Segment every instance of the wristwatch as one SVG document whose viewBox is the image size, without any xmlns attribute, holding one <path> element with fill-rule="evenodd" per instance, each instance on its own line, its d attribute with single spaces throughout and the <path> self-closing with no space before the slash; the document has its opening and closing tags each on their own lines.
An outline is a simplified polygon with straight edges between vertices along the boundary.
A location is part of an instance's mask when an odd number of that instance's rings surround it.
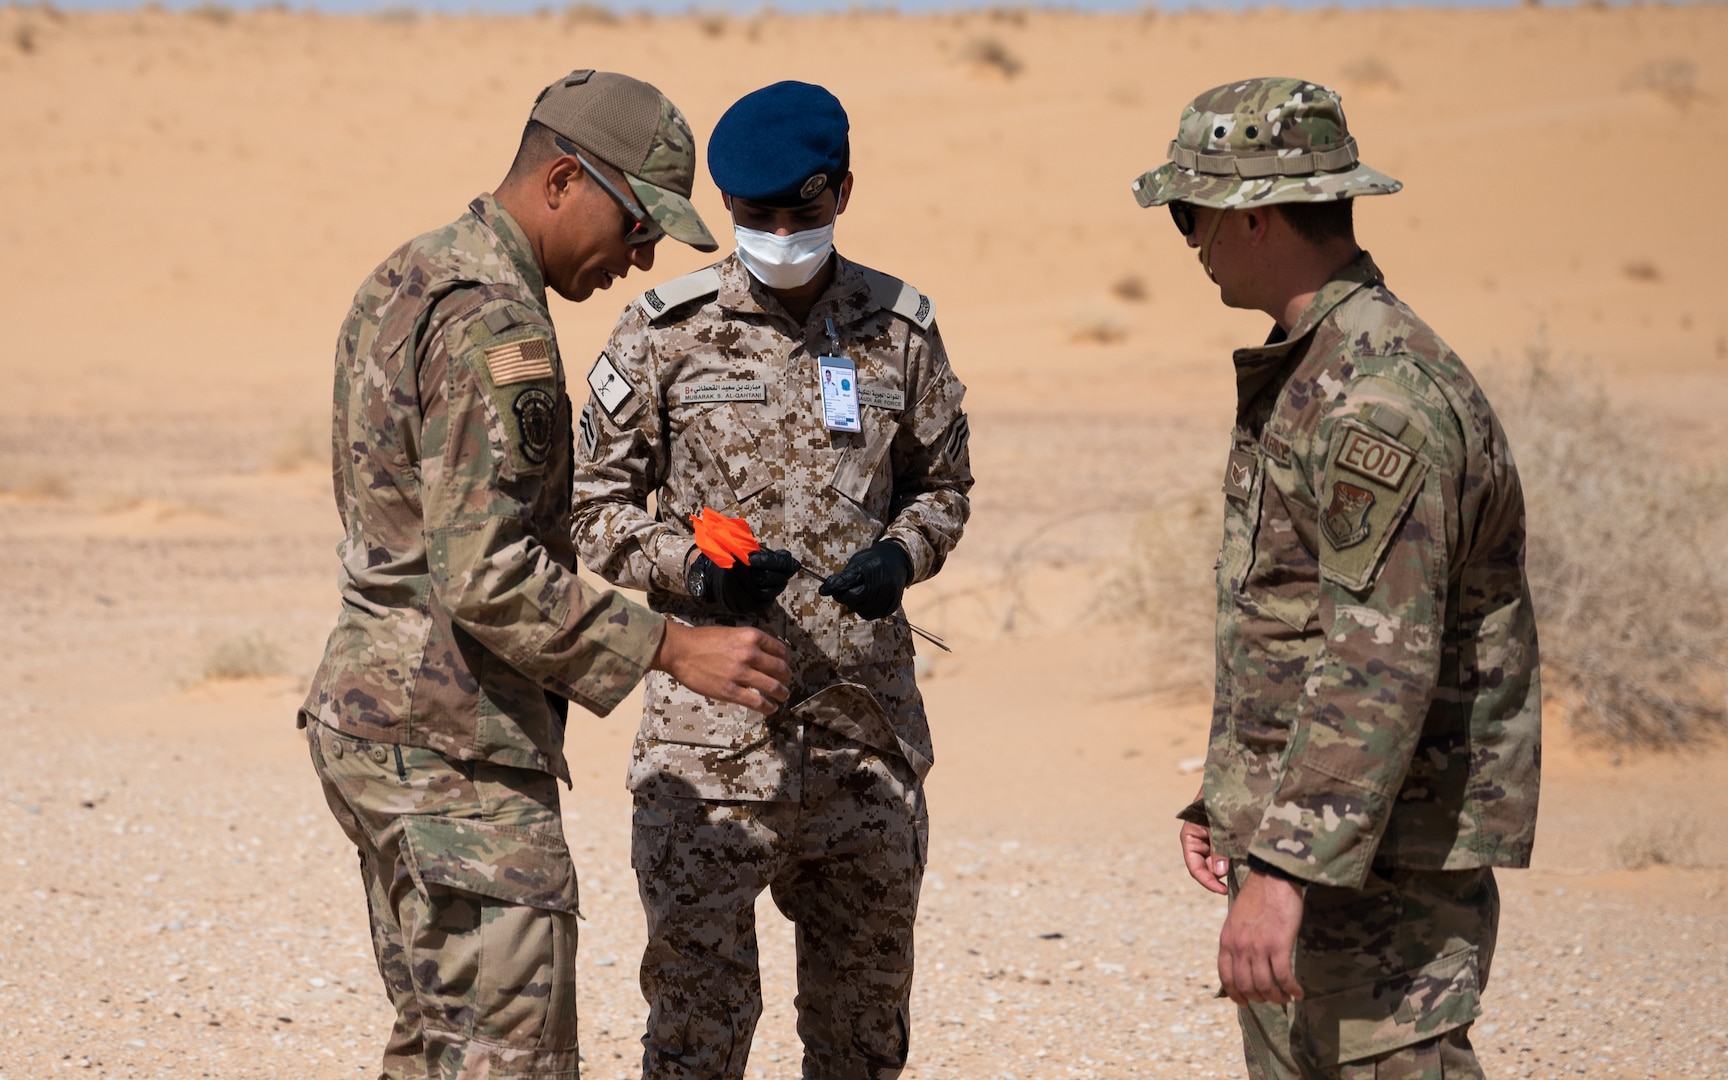
<svg viewBox="0 0 1728 1080">
<path fill-rule="evenodd" d="M 700 603 L 706 603 L 708 599 L 707 594 L 708 578 L 702 571 L 701 562 L 703 557 L 699 556 L 690 562 L 686 570 L 685 581 L 688 593 L 695 600 Z"/>
</svg>

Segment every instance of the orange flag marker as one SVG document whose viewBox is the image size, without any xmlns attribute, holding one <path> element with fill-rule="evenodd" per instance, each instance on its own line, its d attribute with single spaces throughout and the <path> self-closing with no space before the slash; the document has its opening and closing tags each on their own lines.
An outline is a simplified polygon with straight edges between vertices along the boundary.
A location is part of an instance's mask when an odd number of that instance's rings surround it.
<svg viewBox="0 0 1728 1080">
<path fill-rule="evenodd" d="M 695 542 L 699 550 L 722 569 L 730 569 L 737 561 L 748 563 L 750 555 L 761 548 L 745 518 L 727 517 L 705 505 L 700 516 L 691 515 Z"/>
</svg>

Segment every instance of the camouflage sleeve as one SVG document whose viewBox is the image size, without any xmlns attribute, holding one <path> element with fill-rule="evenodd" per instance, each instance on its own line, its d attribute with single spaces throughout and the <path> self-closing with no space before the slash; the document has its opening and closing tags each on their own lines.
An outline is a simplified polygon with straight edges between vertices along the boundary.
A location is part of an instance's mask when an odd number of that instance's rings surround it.
<svg viewBox="0 0 1728 1080">
<path fill-rule="evenodd" d="M 530 525 L 560 415 L 552 333 L 541 317 L 514 302 L 458 293 L 441 305 L 421 357 L 423 529 L 432 589 L 455 623 L 489 651 L 548 689 L 600 714 L 608 713 L 639 681 L 658 649 L 664 620 L 612 591 L 596 592 L 555 560 Z"/>
<path fill-rule="evenodd" d="M 583 562 L 604 579 L 627 588 L 684 593 L 684 563 L 693 543 L 690 531 L 659 521 L 647 508 L 648 496 L 665 482 L 667 454 L 660 403 L 663 396 L 655 374 L 649 321 L 637 304 L 627 308 L 588 375 L 590 396 L 580 418 L 574 480 L 572 535 Z"/>
<path fill-rule="evenodd" d="M 1464 453 L 1461 434 L 1443 398 L 1381 378 L 1362 378 L 1324 419 L 1305 461 L 1318 501 L 1318 544 L 1321 577 L 1317 615 L 1324 646 L 1308 670 L 1282 773 L 1247 852 L 1306 881 L 1340 887 L 1361 887 L 1390 818 L 1435 693 L 1441 658 L 1451 550 L 1457 541 L 1456 496 Z"/>
<path fill-rule="evenodd" d="M 913 340 L 908 370 L 917 372 L 917 379 L 909 380 L 916 398 L 891 447 L 894 484 L 892 515 L 884 536 L 903 545 L 911 556 L 915 583 L 936 575 L 960 537 L 970 511 L 969 492 L 974 482 L 970 470 L 968 421 L 962 406 L 965 388 L 952 370 L 936 326 L 932 325 L 926 338 Z"/>
</svg>

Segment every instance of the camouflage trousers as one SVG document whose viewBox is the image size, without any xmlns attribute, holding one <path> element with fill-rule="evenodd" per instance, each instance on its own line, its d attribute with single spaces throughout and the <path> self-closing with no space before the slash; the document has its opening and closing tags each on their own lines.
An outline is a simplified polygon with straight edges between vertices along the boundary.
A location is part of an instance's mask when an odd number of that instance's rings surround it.
<svg viewBox="0 0 1728 1080">
<path fill-rule="evenodd" d="M 575 873 L 561 827 L 556 779 L 545 773 L 497 765 L 450 760 L 431 750 L 358 740 L 311 720 L 306 726 L 312 760 L 335 818 L 358 850 L 378 968 L 398 1015 L 382 1058 L 385 1080 L 517 1080 L 579 1077 L 574 957 L 577 943 Z"/>
<path fill-rule="evenodd" d="M 796 802 L 743 802 L 637 795 L 631 854 L 647 919 L 648 940 L 639 977 L 650 1011 L 644 1038 L 643 1080 L 732 1080 L 743 1076 L 753 1033 L 762 1010 L 754 905 L 764 888 L 795 927 L 798 1031 L 804 1048 L 804 1080 L 890 1080 L 902 1072 L 910 1047 L 909 1003 L 913 973 L 913 932 L 928 833 L 921 788 L 905 761 L 812 725 L 803 739 L 801 799 Z"/>
<path fill-rule="evenodd" d="M 1485 987 L 1496 940 L 1500 899 L 1491 869 L 1436 871 L 1376 868 L 1361 891 L 1312 885 L 1307 892 L 1294 964 L 1305 997 L 1289 1006 L 1258 1004 L 1238 1009 L 1249 1076 L 1254 1080 L 1445 1080 L 1484 1077 L 1468 1037 L 1469 1026 L 1480 1013 L 1479 993 Z M 1231 899 L 1247 878 L 1246 862 L 1232 866 Z"/>
</svg>

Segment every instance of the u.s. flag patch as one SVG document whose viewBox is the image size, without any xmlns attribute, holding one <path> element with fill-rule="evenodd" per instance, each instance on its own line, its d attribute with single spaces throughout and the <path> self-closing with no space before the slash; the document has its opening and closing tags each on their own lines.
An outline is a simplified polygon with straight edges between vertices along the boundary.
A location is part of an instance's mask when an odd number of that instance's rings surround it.
<svg viewBox="0 0 1728 1080">
<path fill-rule="evenodd" d="M 502 386 L 529 381 L 553 378 L 550 348 L 547 341 L 541 338 L 529 338 L 523 340 L 495 346 L 486 350 L 485 355 L 490 374 L 495 385 Z"/>
</svg>

